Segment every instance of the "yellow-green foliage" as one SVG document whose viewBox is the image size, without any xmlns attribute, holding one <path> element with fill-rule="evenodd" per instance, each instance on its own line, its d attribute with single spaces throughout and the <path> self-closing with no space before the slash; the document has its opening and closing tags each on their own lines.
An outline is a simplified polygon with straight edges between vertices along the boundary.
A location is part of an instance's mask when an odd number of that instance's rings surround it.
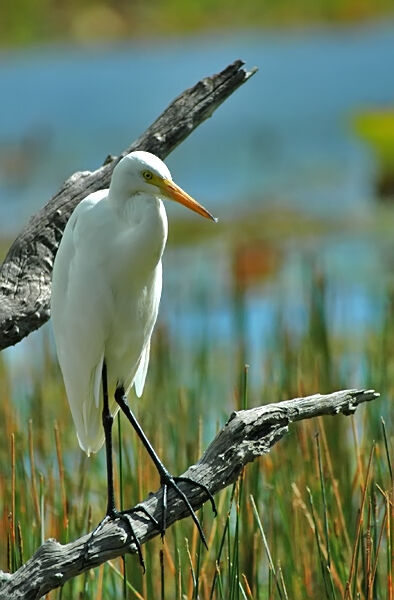
<svg viewBox="0 0 394 600">
<path fill-rule="evenodd" d="M 393 14 L 392 0 L 381 0 L 377 2 L 370 0 L 305 0 L 245 0 L 241 3 L 237 0 L 138 0 L 116 2 L 112 0 L 74 0 L 62 3 L 52 0 L 1 0 L 0 41 L 1 46 L 27 44 L 55 40 L 71 39 L 85 41 L 97 39 L 110 40 L 128 37 L 132 38 L 160 36 L 246 27 L 301 25 L 308 23 L 348 23 Z"/>
<path fill-rule="evenodd" d="M 378 111 L 367 111 L 359 113 L 354 120 L 355 128 L 358 134 L 364 138 L 373 148 L 376 152 L 381 162 L 383 168 L 392 171 L 394 170 L 394 110 L 387 109 Z"/>
</svg>

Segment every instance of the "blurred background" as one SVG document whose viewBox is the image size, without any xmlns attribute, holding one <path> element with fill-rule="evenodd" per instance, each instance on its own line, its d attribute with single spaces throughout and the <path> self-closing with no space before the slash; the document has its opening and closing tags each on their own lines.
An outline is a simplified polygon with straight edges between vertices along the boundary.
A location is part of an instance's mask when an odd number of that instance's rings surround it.
<svg viewBox="0 0 394 600">
<path fill-rule="evenodd" d="M 328 305 L 330 332 L 349 337 L 347 359 L 343 364 L 349 386 L 362 381 L 362 362 L 358 359 L 371 327 L 376 327 L 385 316 L 392 263 L 392 204 L 394 180 L 394 81 L 388 69 L 394 57 L 393 23 L 389 2 L 326 2 L 272 3 L 246 2 L 242 11 L 221 1 L 183 3 L 169 0 L 165 2 L 77 2 L 63 8 L 56 2 L 25 3 L 23 12 L 13 1 L 2 4 L 0 74 L 2 84 L 0 134 L 0 235 L 11 240 L 31 215 L 51 197 L 63 180 L 76 170 L 95 169 L 109 153 L 117 154 L 143 131 L 176 95 L 202 77 L 219 70 L 238 56 L 260 71 L 167 159 L 176 180 L 218 215 L 221 224 L 215 228 L 169 205 L 171 222 L 161 320 L 181 344 L 194 343 L 204 333 L 211 343 L 232 347 L 234 289 L 241 291 L 245 301 L 245 360 L 251 364 L 251 379 L 261 382 L 261 367 L 280 312 L 291 336 L 300 335 L 305 327 L 305 262 L 330 275 Z M 22 353 L 34 337 L 14 351 Z M 184 364 L 180 376 L 191 376 Z M 201 326 L 207 315 L 206 302 L 210 304 L 206 326 Z"/>
<path fill-rule="evenodd" d="M 348 482 L 351 496 L 358 485 L 351 473 L 357 461 L 347 448 L 356 433 L 367 444 L 381 435 L 380 416 L 390 421 L 389 402 L 393 393 L 394 233 L 394 10 L 391 0 L 245 1 L 241 4 L 232 0 L 73 1 L 64 5 L 55 0 L 37 2 L 2 0 L 0 24 L 0 246 L 3 257 L 18 231 L 75 170 L 95 170 L 109 153 L 117 155 L 138 136 L 181 91 L 238 58 L 260 70 L 166 159 L 175 180 L 220 219 L 216 226 L 167 203 L 171 231 L 164 259 L 164 289 L 146 394 L 136 410 L 142 414 L 159 393 L 170 395 L 175 403 L 191 399 L 186 411 L 192 423 L 188 441 L 193 447 L 194 423 L 202 420 L 202 445 L 207 443 L 226 414 L 241 403 L 244 364 L 248 363 L 248 403 L 259 404 L 299 395 L 353 387 L 376 387 L 385 398 L 377 407 L 363 408 L 352 437 L 348 424 L 331 432 L 334 447 L 342 430 L 342 448 L 349 452 L 347 471 L 337 476 Z M 19 428 L 21 437 L 30 417 L 44 430 L 55 419 L 61 422 L 66 465 L 80 461 L 48 325 L 0 355 L 9 433 Z M 54 442 L 41 441 L 41 472 L 51 464 L 43 451 Z M 147 428 L 155 429 L 154 417 L 145 416 Z M 30 465 L 24 475 L 32 478 Z"/>
</svg>

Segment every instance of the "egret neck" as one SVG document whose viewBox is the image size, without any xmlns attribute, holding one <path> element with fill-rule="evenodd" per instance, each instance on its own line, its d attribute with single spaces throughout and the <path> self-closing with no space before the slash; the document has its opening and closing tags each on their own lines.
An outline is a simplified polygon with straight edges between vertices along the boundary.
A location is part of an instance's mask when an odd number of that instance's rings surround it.
<svg viewBox="0 0 394 600">
<path fill-rule="evenodd" d="M 145 254 L 149 252 L 149 256 L 155 264 L 159 261 L 163 253 L 167 239 L 168 227 L 168 222 L 165 208 L 160 196 L 160 192 L 153 196 L 144 192 L 138 192 L 127 195 L 120 194 L 118 190 L 114 191 L 111 184 L 108 196 L 108 200 L 115 213 L 119 228 L 117 235 L 121 235 L 123 241 L 127 243 L 127 239 L 129 236 L 130 245 L 129 247 L 131 252 L 135 253 L 138 249 Z"/>
</svg>

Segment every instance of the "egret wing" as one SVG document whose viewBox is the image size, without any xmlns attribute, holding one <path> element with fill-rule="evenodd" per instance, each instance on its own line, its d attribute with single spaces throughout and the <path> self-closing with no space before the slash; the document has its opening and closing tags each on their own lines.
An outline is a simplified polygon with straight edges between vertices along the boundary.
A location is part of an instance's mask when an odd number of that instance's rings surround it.
<svg viewBox="0 0 394 600">
<path fill-rule="evenodd" d="M 106 314 L 108 310 L 108 293 L 102 285 L 97 273 L 97 259 L 95 251 L 95 243 L 102 238 L 105 221 L 105 215 L 100 218 L 95 217 L 94 236 L 89 225 L 90 213 L 104 196 L 105 190 L 92 194 L 79 204 L 67 224 L 55 261 L 53 274 L 51 308 L 53 327 L 59 361 L 72 414 L 81 448 L 89 454 L 96 451 L 102 446 L 104 439 L 103 429 L 101 425 L 100 384 L 104 352 Z"/>
</svg>

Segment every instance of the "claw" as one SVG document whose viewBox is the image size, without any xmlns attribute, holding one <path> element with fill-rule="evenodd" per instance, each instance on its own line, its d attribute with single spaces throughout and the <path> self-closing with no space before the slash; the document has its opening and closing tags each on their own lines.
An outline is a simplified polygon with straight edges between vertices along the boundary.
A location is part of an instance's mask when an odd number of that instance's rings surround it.
<svg viewBox="0 0 394 600">
<path fill-rule="evenodd" d="M 160 526 L 159 523 L 155 517 L 149 513 L 149 512 L 144 506 L 140 505 L 136 505 L 136 506 L 130 509 L 124 510 L 119 512 L 122 516 L 124 514 L 128 515 L 139 512 L 141 513 L 149 519 L 154 526 L 155 527 L 160 530 Z"/>
<path fill-rule="evenodd" d="M 168 484 L 164 482 L 163 489 L 163 494 L 162 505 L 163 509 L 162 518 L 162 522 L 161 537 L 163 538 L 165 534 L 167 523 L 167 502 Z"/>
<path fill-rule="evenodd" d="M 140 564 L 145 574 L 146 571 L 145 564 L 142 553 L 141 546 L 133 527 L 129 513 L 139 510 L 151 518 L 158 526 L 158 522 L 142 507 L 134 507 L 136 508 L 129 511 L 120 512 L 115 510 L 105 516 L 95 528 L 84 545 L 83 555 L 82 558 L 83 564 L 86 564 L 89 554 L 89 547 L 92 540 L 108 521 L 118 519 L 126 521 L 130 531 L 130 534 L 135 545 Z"/>
<path fill-rule="evenodd" d="M 131 521 L 131 517 L 129 513 L 128 515 L 126 510 L 125 512 L 118 513 L 117 517 L 121 519 L 127 519 L 128 524 L 130 529 L 131 536 L 133 539 L 137 552 L 140 564 L 143 570 L 143 573 L 147 572 L 146 571 L 145 563 L 143 558 L 141 546 L 138 539 L 136 535 Z"/>
<path fill-rule="evenodd" d="M 110 515 L 106 515 L 95 528 L 84 545 L 83 551 L 82 562 L 84 565 L 88 561 L 89 553 L 89 546 L 93 538 L 103 527 L 112 517 Z"/>
<path fill-rule="evenodd" d="M 177 481 L 190 483 L 189 484 L 192 486 L 196 486 L 200 488 L 205 492 L 209 499 L 211 504 L 212 510 L 214 514 L 215 518 L 217 515 L 217 510 L 215 501 L 213 496 L 209 489 L 204 484 L 197 482 L 191 478 L 182 476 L 180 476 L 173 478 Z"/>
<path fill-rule="evenodd" d="M 171 487 L 186 506 L 198 530 L 201 539 L 207 550 L 208 548 L 205 536 L 197 516 L 186 495 L 177 484 L 177 482 L 185 482 L 203 489 L 210 499 L 214 514 L 217 514 L 215 502 L 211 494 L 204 484 L 201 484 L 188 477 L 173 477 L 167 473 L 161 475 L 161 482 L 163 486 L 163 496 L 162 503 L 163 507 L 162 528 L 162 538 L 165 532 L 167 523 L 167 497 L 168 487 Z"/>
</svg>

